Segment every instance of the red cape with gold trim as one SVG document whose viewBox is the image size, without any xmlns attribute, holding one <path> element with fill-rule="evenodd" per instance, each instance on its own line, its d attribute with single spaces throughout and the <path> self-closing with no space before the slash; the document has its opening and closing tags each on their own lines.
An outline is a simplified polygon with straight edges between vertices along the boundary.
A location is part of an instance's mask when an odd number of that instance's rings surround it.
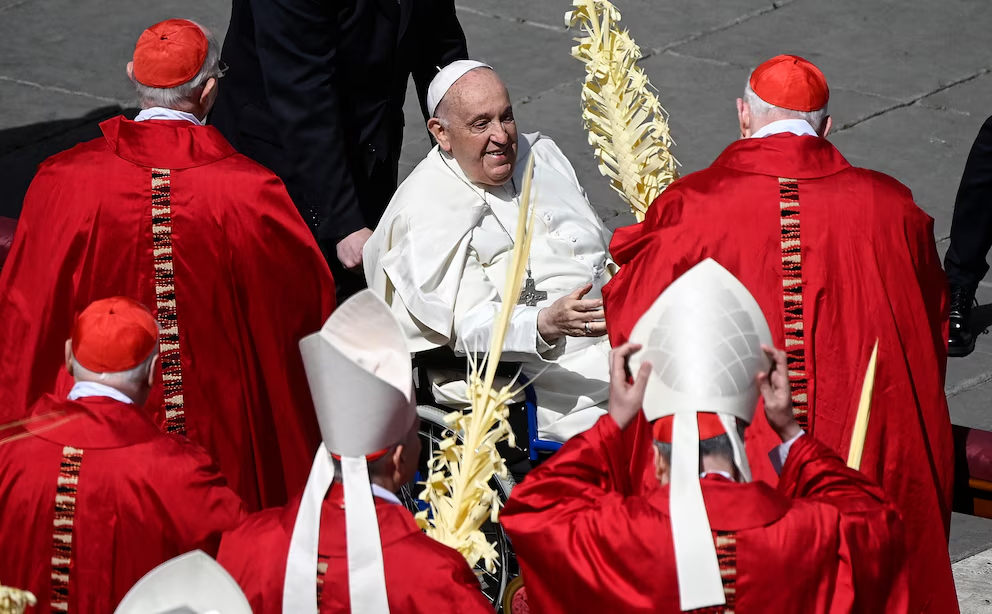
<svg viewBox="0 0 992 614">
<path fill-rule="evenodd" d="M 334 283 L 317 245 L 276 175 L 235 152 L 214 128 L 181 121 L 133 122 L 120 117 L 101 123 L 104 136 L 57 155 L 43 163 L 26 196 L 12 251 L 0 277 L 0 424 L 16 419 L 44 392 L 66 393 L 72 382 L 64 372 L 64 346 L 75 317 L 94 300 L 120 295 L 136 299 L 151 309 L 161 325 L 161 366 L 166 386 L 157 385 L 148 404 L 169 432 L 185 433 L 213 456 L 231 485 L 251 509 L 281 504 L 303 487 L 320 438 L 297 342 L 320 327 L 334 307 Z"/>
<path fill-rule="evenodd" d="M 826 139 L 807 136 L 777 135 L 733 142 L 709 168 L 687 176 L 672 184 L 654 203 L 643 223 L 616 231 L 610 249 L 621 270 L 604 289 L 607 324 L 613 345 L 625 342 L 638 319 L 668 285 L 701 260 L 712 258 L 736 276 L 757 300 L 769 324 L 776 346 L 789 352 L 790 374 L 799 421 L 817 438 L 846 458 L 866 367 L 877 337 L 879 350 L 871 417 L 861 470 L 883 487 L 903 514 L 909 538 L 911 610 L 918 613 L 929 600 L 930 612 L 958 611 L 947 548 L 953 480 L 953 441 L 944 390 L 948 306 L 946 282 L 934 243 L 932 218 L 916 206 L 908 189 L 887 175 L 851 166 Z M 747 431 L 747 449 L 755 478 L 774 484 L 778 480 L 765 453 L 778 443 L 759 406 L 754 423 Z M 634 467 L 651 481 L 650 445 L 636 445 Z M 646 440 L 650 430 L 631 428 L 629 437 Z"/>
<path fill-rule="evenodd" d="M 410 614 L 488 614 L 493 609 L 481 592 L 479 582 L 463 557 L 456 551 L 426 536 L 417 526 L 411 513 L 400 505 L 375 497 L 374 501 L 379 527 L 390 612 Z M 290 543 L 300 504 L 300 497 L 295 497 L 287 506 L 263 511 L 250 517 L 242 526 L 224 536 L 217 559 L 238 582 L 249 601 L 255 614 L 281 614 L 283 610 L 283 592 Z M 322 504 L 318 550 L 318 610 L 320 614 L 346 614 L 351 611 L 348 577 L 347 549 L 343 485 L 335 482 Z"/>
<path fill-rule="evenodd" d="M 71 401 L 44 394 L 23 424 L 0 429 L 0 545 L 0 576 L 5 584 L 32 591 L 39 600 L 32 612 L 72 612 L 111 613 L 133 585 L 156 566 L 183 553 L 199 548 L 214 556 L 223 532 L 234 528 L 246 517 L 241 501 L 228 487 L 207 453 L 184 438 L 162 433 L 141 409 L 106 397 L 92 397 Z"/>
</svg>

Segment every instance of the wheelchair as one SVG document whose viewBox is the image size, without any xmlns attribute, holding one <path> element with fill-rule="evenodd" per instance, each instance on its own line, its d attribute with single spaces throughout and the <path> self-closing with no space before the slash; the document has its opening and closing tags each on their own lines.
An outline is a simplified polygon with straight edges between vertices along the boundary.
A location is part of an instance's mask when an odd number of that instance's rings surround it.
<svg viewBox="0 0 992 614">
<path fill-rule="evenodd" d="M 444 439 L 451 435 L 451 429 L 444 421 L 444 416 L 455 410 L 439 404 L 434 398 L 430 373 L 439 370 L 465 372 L 467 359 L 456 357 L 449 348 L 440 348 L 414 356 L 415 381 L 422 448 L 417 474 L 412 482 L 402 487 L 398 498 L 413 513 L 428 509 L 427 504 L 418 498 L 427 475 L 427 463 Z M 531 463 L 558 450 L 562 443 L 538 439 L 536 393 L 522 375 L 517 379 L 524 391 L 524 401 L 510 405 L 510 423 L 517 437 L 517 446 L 522 449 L 512 450 L 504 443 L 497 446 L 510 468 L 507 477 L 493 476 L 490 486 L 496 491 L 501 505 L 506 503 L 516 482 L 515 475 L 521 477 L 529 468 Z M 494 543 L 499 556 L 491 573 L 480 563 L 475 569 L 483 593 L 498 612 L 509 612 L 514 595 L 523 584 L 518 578 L 520 571 L 510 540 L 499 524 L 488 521 L 481 528 L 488 541 Z M 517 374 L 518 365 L 504 362 L 497 370 L 497 376 L 510 378 Z"/>
</svg>

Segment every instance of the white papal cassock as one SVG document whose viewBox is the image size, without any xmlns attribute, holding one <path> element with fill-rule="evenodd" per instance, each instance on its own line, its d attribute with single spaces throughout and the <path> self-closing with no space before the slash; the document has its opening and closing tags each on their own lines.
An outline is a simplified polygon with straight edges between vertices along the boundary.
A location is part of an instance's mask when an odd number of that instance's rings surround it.
<svg viewBox="0 0 992 614">
<path fill-rule="evenodd" d="M 537 220 L 531 251 L 531 269 L 538 290 L 548 293 L 536 306 L 517 305 L 504 346 L 504 361 L 523 362 L 523 371 L 530 379 L 544 371 L 535 383 L 540 437 L 562 441 L 592 426 L 605 411 L 608 394 L 608 338 L 566 337 L 549 346 L 537 332 L 538 311 L 592 281 L 594 287 L 585 299 L 601 298 L 601 289 L 616 269 L 608 253 L 610 234 L 589 203 L 569 161 L 551 139 L 538 133 L 521 135 L 513 181 L 499 187 L 472 185 L 454 159 L 436 146 L 399 187 L 364 251 L 365 272 L 369 287 L 385 299 L 403 325 L 413 353 L 448 345 L 460 354 L 486 351 L 501 301 L 507 269 L 512 258 L 518 215 L 518 193 L 530 151 L 535 157 L 532 197 L 536 207 Z M 464 373 L 435 382 L 434 397 L 449 406 L 464 403 Z"/>
</svg>

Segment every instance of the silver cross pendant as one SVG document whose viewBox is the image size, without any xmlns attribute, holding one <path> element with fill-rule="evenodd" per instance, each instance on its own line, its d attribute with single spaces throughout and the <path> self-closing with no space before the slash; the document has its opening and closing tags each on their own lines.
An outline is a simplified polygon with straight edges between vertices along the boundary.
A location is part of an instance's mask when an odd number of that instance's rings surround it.
<svg viewBox="0 0 992 614">
<path fill-rule="evenodd" d="M 533 307 L 537 306 L 538 302 L 547 299 L 548 295 L 546 291 L 537 291 L 535 282 L 533 278 L 528 276 L 525 281 L 525 285 L 518 301 L 518 305 L 524 305 Z"/>
</svg>

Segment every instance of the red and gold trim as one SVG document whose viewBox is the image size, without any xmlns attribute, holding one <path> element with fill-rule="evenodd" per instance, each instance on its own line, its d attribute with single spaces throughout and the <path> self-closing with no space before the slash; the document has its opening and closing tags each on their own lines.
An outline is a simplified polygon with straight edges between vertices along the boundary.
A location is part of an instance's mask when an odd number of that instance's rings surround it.
<svg viewBox="0 0 992 614">
<path fill-rule="evenodd" d="M 736 585 L 737 579 L 736 534 L 732 532 L 726 532 L 714 531 L 713 533 L 726 603 L 722 606 L 717 606 L 692 610 L 692 614 L 735 614 L 736 608 Z"/>
<path fill-rule="evenodd" d="M 318 552 L 317 576 L 316 581 L 316 594 L 318 609 L 321 601 L 325 578 L 328 568 L 330 557 Z"/>
<path fill-rule="evenodd" d="M 171 185 L 171 171 L 167 169 L 152 169 L 152 230 L 156 299 L 156 316 L 160 327 L 159 346 L 166 418 L 165 428 L 168 433 L 186 434 L 181 357 L 174 275 L 172 238 Z"/>
<path fill-rule="evenodd" d="M 794 414 L 801 428 L 809 431 L 812 425 L 808 410 L 808 392 L 809 384 L 806 364 L 803 313 L 803 292 L 800 215 L 799 182 L 795 179 L 779 178 L 781 223 L 781 236 L 785 345 L 792 396 Z"/>
<path fill-rule="evenodd" d="M 51 581 L 50 609 L 54 613 L 66 613 L 69 608 L 69 585 L 72 566 L 72 553 L 76 500 L 83 450 L 65 446 L 58 479 L 55 503 Z"/>
</svg>

